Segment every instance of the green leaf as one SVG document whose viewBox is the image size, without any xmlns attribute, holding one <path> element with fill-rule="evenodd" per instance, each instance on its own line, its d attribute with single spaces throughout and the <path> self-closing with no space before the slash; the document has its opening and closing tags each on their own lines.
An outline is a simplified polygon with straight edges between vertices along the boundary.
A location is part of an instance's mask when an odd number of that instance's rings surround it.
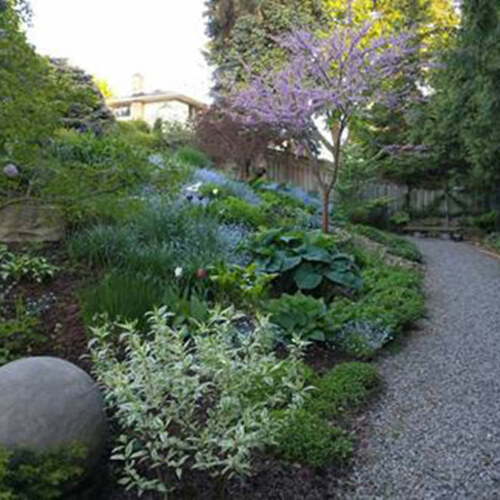
<svg viewBox="0 0 500 500">
<path fill-rule="evenodd" d="M 316 330 L 312 332 L 308 337 L 310 340 L 323 341 L 323 342 L 327 340 L 326 339 L 325 333 L 319 330 Z"/>
<path fill-rule="evenodd" d="M 298 266 L 302 262 L 302 258 L 301 256 L 298 256 L 294 257 L 285 257 L 283 260 L 283 264 L 281 270 L 281 272 L 285 272 L 290 270 Z"/>
<path fill-rule="evenodd" d="M 306 252 L 302 255 L 304 259 L 309 261 L 318 262 L 331 263 L 331 257 L 328 251 L 324 249 L 315 247 L 309 247 Z"/>
<path fill-rule="evenodd" d="M 312 290 L 318 287 L 323 279 L 323 275 L 316 272 L 313 266 L 309 265 L 301 265 L 297 270 L 294 276 L 294 280 L 298 288 L 302 290 Z"/>
</svg>

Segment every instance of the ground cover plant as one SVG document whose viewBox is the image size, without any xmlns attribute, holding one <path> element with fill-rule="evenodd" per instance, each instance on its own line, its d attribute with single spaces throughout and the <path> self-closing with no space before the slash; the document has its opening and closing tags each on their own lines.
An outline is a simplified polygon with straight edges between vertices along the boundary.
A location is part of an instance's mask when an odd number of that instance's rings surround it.
<svg viewBox="0 0 500 500">
<path fill-rule="evenodd" d="M 393 255 L 401 257 L 411 261 L 418 262 L 422 262 L 422 257 L 415 244 L 414 244 L 408 240 L 398 236 L 378 229 L 371 226 L 361 225 L 353 226 L 353 231 L 374 241 L 383 245 L 387 248 L 387 251 Z"/>
</svg>

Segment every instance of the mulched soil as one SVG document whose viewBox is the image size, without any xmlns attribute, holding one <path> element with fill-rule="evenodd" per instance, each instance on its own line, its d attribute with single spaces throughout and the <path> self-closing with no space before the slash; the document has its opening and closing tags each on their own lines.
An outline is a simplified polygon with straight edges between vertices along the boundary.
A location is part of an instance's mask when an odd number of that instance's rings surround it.
<svg viewBox="0 0 500 500">
<path fill-rule="evenodd" d="M 44 283 L 24 283 L 15 287 L 13 296 L 20 294 L 25 298 L 35 299 L 50 294 L 54 295 L 55 301 L 51 308 L 40 315 L 38 329 L 44 340 L 40 345 L 35 347 L 29 355 L 38 356 L 53 356 L 65 359 L 88 371 L 90 367 L 89 362 L 84 357 L 87 353 L 87 334 L 78 303 L 78 290 L 88 277 L 82 271 L 73 269 L 69 264 L 65 255 L 57 245 L 51 245 L 44 248 L 41 253 L 49 259 L 51 263 L 56 265 L 61 269 L 56 274 L 54 278 Z"/>
</svg>

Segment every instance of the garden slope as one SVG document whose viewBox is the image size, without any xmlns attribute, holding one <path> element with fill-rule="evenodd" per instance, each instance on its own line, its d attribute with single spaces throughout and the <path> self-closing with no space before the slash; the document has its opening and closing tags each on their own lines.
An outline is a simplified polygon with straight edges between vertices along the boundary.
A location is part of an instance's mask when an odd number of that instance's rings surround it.
<svg viewBox="0 0 500 500">
<path fill-rule="evenodd" d="M 429 317 L 398 354 L 386 357 L 379 362 L 379 369 L 387 384 L 385 394 L 372 412 L 369 435 L 354 466 L 351 491 L 346 493 L 345 498 L 366 499 L 495 499 L 500 497 L 500 261 L 485 255 L 470 245 L 437 240 L 420 240 L 418 244 L 427 262 L 426 286 Z"/>
</svg>

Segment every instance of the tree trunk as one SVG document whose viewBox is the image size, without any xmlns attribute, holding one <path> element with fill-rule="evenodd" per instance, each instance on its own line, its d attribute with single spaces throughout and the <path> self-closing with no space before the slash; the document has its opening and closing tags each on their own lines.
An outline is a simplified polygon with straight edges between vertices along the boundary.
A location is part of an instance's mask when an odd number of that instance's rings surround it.
<svg viewBox="0 0 500 500">
<path fill-rule="evenodd" d="M 323 204 L 322 225 L 322 229 L 325 234 L 329 233 L 329 204 L 331 191 L 332 190 L 327 188 L 323 190 Z"/>
</svg>

